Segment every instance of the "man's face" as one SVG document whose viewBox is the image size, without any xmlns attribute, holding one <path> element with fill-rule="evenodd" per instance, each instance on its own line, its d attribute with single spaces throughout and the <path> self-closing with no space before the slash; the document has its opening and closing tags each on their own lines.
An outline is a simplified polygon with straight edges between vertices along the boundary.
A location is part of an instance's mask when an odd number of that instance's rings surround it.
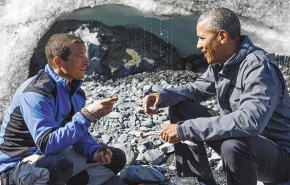
<svg viewBox="0 0 290 185">
<path fill-rule="evenodd" d="M 222 45 L 218 36 L 218 35 L 207 30 L 205 28 L 206 21 L 202 21 L 198 23 L 196 28 L 197 32 L 198 41 L 197 45 L 197 49 L 200 49 L 203 54 L 204 52 L 204 57 L 205 57 L 208 63 L 209 64 L 222 63 L 226 62 L 222 59 L 223 57 L 223 52 Z"/>
<path fill-rule="evenodd" d="M 86 48 L 84 44 L 74 43 L 70 45 L 71 54 L 68 57 L 67 61 L 60 59 L 60 70 L 59 75 L 68 79 L 70 82 L 75 79 L 79 80 L 84 79 L 85 75 L 85 72 L 90 63 L 87 57 L 86 56 Z"/>
</svg>

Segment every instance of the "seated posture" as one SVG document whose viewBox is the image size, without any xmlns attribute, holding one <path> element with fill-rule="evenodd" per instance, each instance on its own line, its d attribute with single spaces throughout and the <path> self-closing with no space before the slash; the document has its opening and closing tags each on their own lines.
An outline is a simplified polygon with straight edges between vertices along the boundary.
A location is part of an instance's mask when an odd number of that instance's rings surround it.
<svg viewBox="0 0 290 185">
<path fill-rule="evenodd" d="M 227 183 L 229 185 L 256 185 L 258 180 L 268 184 L 290 181 L 290 103 L 289 94 L 282 74 L 277 65 L 265 51 L 253 45 L 248 36 L 241 35 L 240 23 L 238 17 L 231 10 L 224 8 L 217 8 L 204 13 L 200 17 L 196 26 L 198 40 L 197 47 L 203 53 L 209 65 L 207 71 L 194 82 L 181 86 L 162 90 L 143 97 L 143 108 L 145 113 L 150 116 L 158 108 L 169 106 L 169 113 L 170 123 L 164 127 L 160 134 L 163 139 L 175 145 L 177 173 L 179 177 L 196 177 L 201 184 L 212 185 L 216 184 L 211 171 L 204 146 L 204 142 L 221 155 Z M 220 110 L 218 115 L 215 111 L 201 105 L 199 103 L 209 99 L 216 96 Z M 197 146 L 189 146 L 179 141 L 189 140 L 194 142 Z"/>
<path fill-rule="evenodd" d="M 46 184 L 57 185 L 108 184 L 112 181 L 122 184 L 121 180 L 116 174 L 123 168 L 126 163 L 126 156 L 122 150 L 115 148 L 101 145 L 88 133 L 88 129 L 92 122 L 108 114 L 113 107 L 114 102 L 119 98 L 110 98 L 95 102 L 89 105 L 85 108 L 86 97 L 84 91 L 80 88 L 87 68 L 90 63 L 86 55 L 86 48 L 84 42 L 77 37 L 69 34 L 56 34 L 51 37 L 46 46 L 45 51 L 48 62 L 48 65 L 35 76 L 30 78 L 23 83 L 16 92 L 4 118 L 1 129 L 0 140 L 0 161 L 1 185 L 12 184 L 19 185 Z"/>
</svg>

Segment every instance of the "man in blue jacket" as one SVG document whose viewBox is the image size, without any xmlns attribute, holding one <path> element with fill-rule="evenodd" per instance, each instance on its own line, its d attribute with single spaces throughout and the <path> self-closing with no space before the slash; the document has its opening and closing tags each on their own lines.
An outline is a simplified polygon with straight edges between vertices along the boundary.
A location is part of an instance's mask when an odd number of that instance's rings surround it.
<svg viewBox="0 0 290 185">
<path fill-rule="evenodd" d="M 21 185 L 22 184 L 75 184 L 112 184 L 112 180 L 121 184 L 122 182 L 116 174 L 121 171 L 127 161 L 124 152 L 117 148 L 102 146 L 88 133 L 88 129 L 91 123 L 104 116 L 110 112 L 114 103 L 119 98 L 110 98 L 95 102 L 85 107 L 86 97 L 84 91 L 80 88 L 87 68 L 90 63 L 86 56 L 86 48 L 84 42 L 77 37 L 69 34 L 56 34 L 51 37 L 46 46 L 45 51 L 48 62 L 48 65 L 35 76 L 25 81 L 16 92 L 4 118 L 1 129 L 0 138 L 0 169 L 2 185 L 11 184 Z"/>
<path fill-rule="evenodd" d="M 200 17 L 196 26 L 198 40 L 197 47 L 203 53 L 209 65 L 207 71 L 193 83 L 174 88 L 166 89 L 144 96 L 143 103 L 144 112 L 148 115 L 154 114 L 157 108 L 169 106 L 169 115 L 171 124 L 166 125 L 160 133 L 161 137 L 170 143 L 174 142 L 178 177 L 196 177 L 201 184 L 216 184 L 213 178 L 204 146 L 204 141 L 221 155 L 228 185 L 256 185 L 258 180 L 268 184 L 290 181 L 290 97 L 282 73 L 269 55 L 263 50 L 255 46 L 247 36 L 241 36 L 239 19 L 233 12 L 225 8 L 217 8 L 204 13 Z M 212 110 L 202 106 L 200 102 L 210 99 L 216 96 L 220 109 L 219 114 Z M 179 141 L 190 140 L 196 143 L 196 146 L 189 146 Z"/>
</svg>

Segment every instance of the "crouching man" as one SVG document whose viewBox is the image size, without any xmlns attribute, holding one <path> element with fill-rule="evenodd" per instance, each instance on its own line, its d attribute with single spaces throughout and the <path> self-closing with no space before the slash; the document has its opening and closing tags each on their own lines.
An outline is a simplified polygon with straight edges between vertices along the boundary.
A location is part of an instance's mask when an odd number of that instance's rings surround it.
<svg viewBox="0 0 290 185">
<path fill-rule="evenodd" d="M 255 46 L 247 36 L 241 34 L 241 28 L 239 20 L 236 14 L 227 8 L 216 8 L 202 14 L 199 19 L 196 27 L 198 40 L 197 47 L 203 53 L 209 65 L 207 71 L 195 81 L 182 86 L 162 90 L 146 96 L 143 100 L 144 112 L 148 115 L 154 114 L 157 108 L 169 107 L 169 115 L 171 124 L 166 125 L 160 134 L 164 140 L 174 144 L 175 149 L 177 173 L 179 177 L 196 177 L 201 185 L 216 185 L 208 160 L 204 142 L 221 155 L 226 178 L 227 185 L 256 185 L 258 180 L 266 184 L 275 184 L 290 181 L 290 97 L 282 73 L 271 57 L 262 49 Z M 216 95 L 220 111 L 220 115 L 199 103 L 205 101 Z M 191 146 L 181 143 L 185 140 L 193 141 L 197 145 Z M 153 110 L 148 107 L 152 106 Z"/>
</svg>

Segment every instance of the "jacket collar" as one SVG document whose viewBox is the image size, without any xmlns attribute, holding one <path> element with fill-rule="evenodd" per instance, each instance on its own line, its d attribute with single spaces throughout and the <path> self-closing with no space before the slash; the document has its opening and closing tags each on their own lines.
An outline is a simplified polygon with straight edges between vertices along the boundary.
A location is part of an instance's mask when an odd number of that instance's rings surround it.
<svg viewBox="0 0 290 185">
<path fill-rule="evenodd" d="M 224 65 L 228 67 L 239 64 L 245 59 L 247 55 L 253 51 L 255 47 L 248 37 L 246 36 L 241 36 L 241 39 L 242 41 L 239 47 L 233 55 L 226 61 Z"/>
<path fill-rule="evenodd" d="M 47 64 L 44 69 L 52 79 L 54 81 L 62 88 L 67 91 L 72 93 L 73 95 L 81 86 L 83 81 L 81 80 L 74 80 L 71 82 L 69 82 L 69 80 L 56 74 L 51 67 Z"/>
</svg>

